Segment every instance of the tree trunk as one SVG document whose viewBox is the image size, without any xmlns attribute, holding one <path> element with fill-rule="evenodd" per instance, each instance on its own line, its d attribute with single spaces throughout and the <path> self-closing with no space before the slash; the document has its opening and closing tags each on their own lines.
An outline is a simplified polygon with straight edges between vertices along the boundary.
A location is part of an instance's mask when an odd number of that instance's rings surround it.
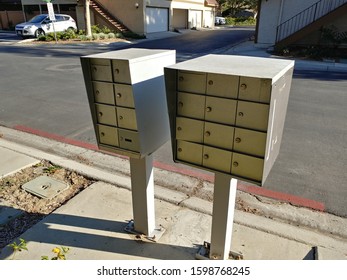
<svg viewBox="0 0 347 280">
<path fill-rule="evenodd" d="M 85 12 L 86 28 L 86 36 L 90 36 L 92 35 L 91 31 L 91 27 L 90 10 L 90 0 L 85 0 Z"/>
</svg>

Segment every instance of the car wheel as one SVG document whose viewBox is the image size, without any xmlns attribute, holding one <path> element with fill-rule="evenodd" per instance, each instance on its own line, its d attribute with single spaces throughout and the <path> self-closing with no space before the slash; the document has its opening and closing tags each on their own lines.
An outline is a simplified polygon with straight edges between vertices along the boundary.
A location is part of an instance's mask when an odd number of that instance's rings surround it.
<svg viewBox="0 0 347 280">
<path fill-rule="evenodd" d="M 39 29 L 35 31 L 35 37 L 37 38 L 41 36 L 45 36 L 45 32 L 41 29 Z"/>
</svg>

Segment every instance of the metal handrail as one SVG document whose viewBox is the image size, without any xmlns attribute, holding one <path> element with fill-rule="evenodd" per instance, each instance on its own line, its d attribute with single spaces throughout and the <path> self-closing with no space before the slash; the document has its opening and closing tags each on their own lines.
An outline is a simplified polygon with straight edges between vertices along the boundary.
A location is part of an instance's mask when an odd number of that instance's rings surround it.
<svg viewBox="0 0 347 280">
<path fill-rule="evenodd" d="M 308 25 L 331 12 L 346 3 L 347 3 L 347 0 L 320 0 L 296 15 L 277 26 L 276 37 L 276 43 L 286 38 Z"/>
</svg>

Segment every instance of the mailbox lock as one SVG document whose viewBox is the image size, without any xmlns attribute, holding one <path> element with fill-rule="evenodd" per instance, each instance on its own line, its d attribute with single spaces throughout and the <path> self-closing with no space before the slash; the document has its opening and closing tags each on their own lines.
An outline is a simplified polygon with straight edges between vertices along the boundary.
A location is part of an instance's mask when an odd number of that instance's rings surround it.
<svg viewBox="0 0 347 280">
<path fill-rule="evenodd" d="M 179 78 L 179 81 L 183 81 L 184 79 L 183 75 L 182 77 L 181 75 Z"/>
<path fill-rule="evenodd" d="M 242 116 L 243 118 L 244 114 L 243 112 L 239 112 L 238 114 L 241 118 Z"/>
<path fill-rule="evenodd" d="M 240 143 L 241 142 L 241 138 L 237 137 L 235 140 L 236 143 Z"/>
<path fill-rule="evenodd" d="M 211 112 L 212 111 L 212 107 L 207 107 L 206 110 L 207 112 Z"/>
<path fill-rule="evenodd" d="M 182 152 L 182 148 L 178 148 L 178 152 Z"/>
<path fill-rule="evenodd" d="M 96 94 L 99 95 L 100 94 L 99 90 L 96 90 Z"/>
<path fill-rule="evenodd" d="M 181 127 L 177 127 L 177 130 L 180 131 L 183 129 Z"/>
<path fill-rule="evenodd" d="M 96 72 L 97 71 L 97 67 L 93 67 L 93 71 Z"/>
<path fill-rule="evenodd" d="M 122 120 L 123 120 L 123 116 L 119 116 L 119 119 Z"/>
<path fill-rule="evenodd" d="M 104 137 L 105 135 L 105 133 L 103 132 L 101 132 L 101 136 Z"/>
<path fill-rule="evenodd" d="M 209 159 L 209 155 L 208 154 L 204 154 L 203 158 L 205 159 Z"/>
<path fill-rule="evenodd" d="M 233 165 L 234 167 L 238 167 L 239 165 L 239 163 L 235 161 L 234 163 L 233 161 Z"/>
<path fill-rule="evenodd" d="M 183 107 L 183 102 L 179 101 L 181 102 L 178 103 L 179 107 Z"/>
<path fill-rule="evenodd" d="M 115 73 L 118 74 L 119 74 L 120 70 L 119 72 L 119 69 L 115 69 Z"/>
<path fill-rule="evenodd" d="M 210 136 L 211 134 L 211 132 L 207 131 L 205 132 L 205 136 Z"/>
<path fill-rule="evenodd" d="M 211 85 L 213 85 L 213 80 L 209 80 L 208 84 Z"/>
<path fill-rule="evenodd" d="M 123 97 L 122 96 L 121 93 L 117 93 L 116 97 L 117 96 L 119 98 Z"/>
<path fill-rule="evenodd" d="M 100 112 L 98 114 L 100 117 L 104 115 L 102 114 L 104 113 Z"/>
<path fill-rule="evenodd" d="M 247 89 L 247 85 L 243 83 L 244 84 L 240 84 L 242 85 L 240 86 L 242 90 L 246 90 Z"/>
</svg>

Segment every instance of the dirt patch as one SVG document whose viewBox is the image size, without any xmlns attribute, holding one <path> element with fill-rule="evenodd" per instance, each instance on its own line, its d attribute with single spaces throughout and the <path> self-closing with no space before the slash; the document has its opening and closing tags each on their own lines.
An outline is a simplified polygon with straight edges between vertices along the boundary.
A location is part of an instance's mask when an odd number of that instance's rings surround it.
<svg viewBox="0 0 347 280">
<path fill-rule="evenodd" d="M 93 183 L 93 180 L 80 175 L 74 172 L 55 165 L 47 161 L 43 160 L 40 163 L 16 173 L 14 175 L 8 176 L 0 180 L 0 200 L 4 201 L 13 207 L 25 211 L 22 215 L 11 220 L 6 225 L 0 225 L 0 249 L 4 247 L 36 223 L 66 202 L 81 191 Z M 22 185 L 42 175 L 45 175 L 58 180 L 65 182 L 69 187 L 51 199 L 45 199 L 34 195 L 22 189 Z"/>
</svg>

